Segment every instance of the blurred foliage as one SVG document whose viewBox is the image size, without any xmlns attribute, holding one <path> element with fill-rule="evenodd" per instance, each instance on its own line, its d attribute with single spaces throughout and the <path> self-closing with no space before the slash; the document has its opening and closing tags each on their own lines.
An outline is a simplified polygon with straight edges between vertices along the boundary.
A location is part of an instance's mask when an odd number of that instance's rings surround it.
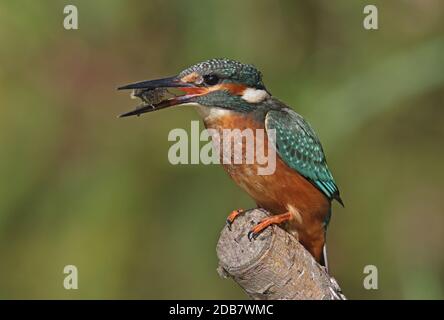
<svg viewBox="0 0 444 320">
<path fill-rule="evenodd" d="M 329 250 L 331 269 L 349 298 L 444 298 L 444 169 L 443 127 L 444 111 L 444 5 L 441 0 L 373 1 L 379 8 L 379 31 L 366 31 L 362 26 L 364 1 L 125 1 L 121 0 L 47 1 L 18 0 L 0 3 L 0 106 L 0 160 L 0 298 L 160 298 L 246 298 L 233 282 L 218 278 L 215 245 L 227 214 L 234 208 L 248 208 L 254 205 L 218 166 L 172 166 L 167 160 L 169 129 L 180 127 L 189 128 L 190 120 L 199 118 L 192 108 L 166 110 L 135 119 L 116 119 L 116 115 L 133 107 L 127 95 L 115 91 L 116 86 L 137 80 L 173 75 L 189 65 L 213 57 L 226 57 L 257 65 L 262 71 L 268 89 L 312 122 L 320 137 L 347 207 L 336 206 L 329 230 Z M 63 266 L 74 263 L 79 268 L 79 290 L 68 291 L 63 288 Z M 77 4 L 79 11 L 79 30 L 67 31 L 62 26 L 64 5 Z M 368 291 L 363 288 L 363 268 L 370 263 L 379 268 L 379 290 Z"/>
</svg>

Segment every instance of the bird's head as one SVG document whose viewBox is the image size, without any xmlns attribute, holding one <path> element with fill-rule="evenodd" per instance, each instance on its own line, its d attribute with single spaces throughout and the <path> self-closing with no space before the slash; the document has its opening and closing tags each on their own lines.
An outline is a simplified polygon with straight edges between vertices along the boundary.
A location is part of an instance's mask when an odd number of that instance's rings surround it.
<svg viewBox="0 0 444 320">
<path fill-rule="evenodd" d="M 134 110 L 121 115 L 123 117 L 145 113 L 177 105 L 192 104 L 198 105 L 209 108 L 219 108 L 242 112 L 248 112 L 254 110 L 258 104 L 268 98 L 269 94 L 266 89 L 262 81 L 262 75 L 254 66 L 227 59 L 212 59 L 194 65 L 184 70 L 175 76 L 161 79 L 143 81 L 123 86 L 118 88 L 120 90 L 129 89 L 136 90 L 135 95 L 142 98 L 144 104 Z M 183 92 L 183 95 L 175 95 L 169 98 L 164 98 L 165 89 L 176 88 Z M 149 96 L 156 96 L 156 98 L 151 100 Z"/>
</svg>

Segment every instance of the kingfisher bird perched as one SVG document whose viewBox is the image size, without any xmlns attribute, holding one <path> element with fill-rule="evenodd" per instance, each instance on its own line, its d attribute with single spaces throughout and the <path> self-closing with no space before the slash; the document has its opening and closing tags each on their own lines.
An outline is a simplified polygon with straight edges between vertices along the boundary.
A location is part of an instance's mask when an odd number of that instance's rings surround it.
<svg viewBox="0 0 444 320">
<path fill-rule="evenodd" d="M 266 131 L 264 144 L 270 143 L 277 155 L 275 171 L 269 175 L 258 175 L 256 170 L 258 163 L 246 164 L 223 163 L 224 167 L 233 180 L 253 198 L 258 206 L 270 212 L 271 216 L 265 219 L 253 228 L 248 235 L 250 239 L 256 238 L 264 229 L 273 224 L 281 224 L 289 232 L 297 237 L 300 242 L 320 264 L 327 266 L 325 246 L 326 231 L 331 215 L 331 202 L 336 199 L 343 206 L 338 188 L 327 166 L 326 159 L 320 141 L 311 126 L 295 111 L 271 95 L 264 85 L 261 74 L 254 66 L 227 59 L 212 59 L 191 66 L 175 76 L 161 79 L 138 82 L 123 86 L 117 89 L 132 89 L 136 95 L 146 102 L 134 110 L 121 115 L 121 117 L 136 115 L 178 105 L 195 105 L 207 129 L 223 130 L 228 129 L 261 129 Z M 168 88 L 180 89 L 184 94 L 167 98 L 163 95 Z M 230 225 L 241 210 L 235 210 L 226 219 Z M 143 97 L 156 96 L 155 102 Z M 270 135 L 271 130 L 276 134 Z"/>
</svg>

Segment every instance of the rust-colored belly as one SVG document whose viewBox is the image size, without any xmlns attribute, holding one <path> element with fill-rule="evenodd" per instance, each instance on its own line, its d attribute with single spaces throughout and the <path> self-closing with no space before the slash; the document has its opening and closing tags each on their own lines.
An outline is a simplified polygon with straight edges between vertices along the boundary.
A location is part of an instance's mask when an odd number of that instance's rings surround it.
<svg viewBox="0 0 444 320">
<path fill-rule="evenodd" d="M 291 212 L 293 216 L 292 220 L 285 225 L 286 229 L 297 236 L 301 242 L 314 256 L 319 261 L 322 254 L 322 249 L 325 239 L 324 221 L 330 210 L 330 201 L 316 188 L 307 180 L 296 171 L 288 167 L 276 154 L 276 168 L 273 174 L 267 175 L 258 174 L 259 165 L 256 160 L 252 164 L 243 163 L 234 165 L 234 159 L 229 163 L 224 163 L 221 154 L 221 163 L 232 179 L 252 197 L 258 205 L 273 214 L 279 214 L 287 212 Z M 263 153 L 267 159 L 268 138 L 265 131 L 264 124 L 247 115 L 232 112 L 225 116 L 205 120 L 205 127 L 218 130 L 221 141 L 221 146 L 227 145 L 223 138 L 223 129 L 252 129 L 256 137 L 257 129 L 264 130 L 264 139 L 255 139 L 254 147 L 256 152 Z M 247 146 L 245 140 L 242 140 L 242 160 L 246 159 Z M 269 165 L 264 163 L 263 167 Z"/>
</svg>

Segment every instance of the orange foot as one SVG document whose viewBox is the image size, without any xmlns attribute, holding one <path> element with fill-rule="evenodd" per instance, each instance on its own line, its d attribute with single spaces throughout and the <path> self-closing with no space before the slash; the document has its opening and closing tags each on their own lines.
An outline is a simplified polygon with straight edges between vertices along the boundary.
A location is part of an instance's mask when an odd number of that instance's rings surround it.
<svg viewBox="0 0 444 320">
<path fill-rule="evenodd" d="M 238 209 L 233 211 L 229 214 L 229 215 L 226 220 L 226 224 L 227 224 L 229 230 L 231 231 L 231 226 L 234 221 L 238 215 L 239 215 L 245 211 L 242 209 Z"/>
<path fill-rule="evenodd" d="M 292 219 L 292 216 L 290 212 L 286 213 L 272 216 L 264 219 L 251 230 L 250 230 L 248 234 L 248 238 L 250 241 L 257 238 L 261 232 L 269 226 L 273 224 L 279 224 L 283 222 L 288 221 Z"/>
</svg>

